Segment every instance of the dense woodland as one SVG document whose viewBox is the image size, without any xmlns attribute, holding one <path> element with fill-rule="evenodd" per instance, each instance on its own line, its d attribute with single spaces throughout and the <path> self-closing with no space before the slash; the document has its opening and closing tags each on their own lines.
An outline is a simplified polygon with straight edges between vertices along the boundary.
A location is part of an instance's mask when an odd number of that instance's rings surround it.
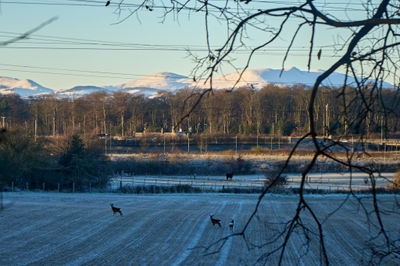
<svg viewBox="0 0 400 266">
<path fill-rule="evenodd" d="M 216 90 L 202 99 L 188 118 L 179 123 L 181 119 L 195 103 L 198 98 L 195 90 L 183 89 L 175 94 L 165 94 L 152 98 L 147 98 L 142 95 L 136 96 L 121 92 L 117 92 L 111 95 L 101 92 L 94 93 L 75 99 L 69 98 L 59 99 L 52 96 L 24 100 L 15 95 L 0 95 L 0 114 L 5 128 L 22 128 L 31 135 L 42 136 L 53 136 L 77 134 L 85 135 L 106 134 L 121 136 L 132 136 L 137 132 L 168 132 L 181 131 L 196 134 L 256 135 L 260 134 L 283 135 L 302 135 L 308 128 L 307 106 L 310 92 L 305 86 L 281 87 L 270 85 L 260 90 L 241 88 L 232 91 Z M 395 134 L 399 129 L 398 110 L 390 108 L 397 105 L 400 98 L 395 91 L 387 90 L 382 91 L 384 102 L 386 109 L 379 109 L 370 104 L 373 114 L 365 118 L 359 116 L 361 101 L 374 102 L 373 100 L 359 97 L 359 91 L 351 90 L 344 95 L 341 89 L 321 88 L 316 103 L 315 118 L 319 135 L 358 134 Z M 344 117 L 344 105 L 348 114 L 352 114 Z"/>
<path fill-rule="evenodd" d="M 46 184 L 46 189 L 79 190 L 87 191 L 94 187 L 103 188 L 112 172 L 133 169 L 145 169 L 146 173 L 162 171 L 152 166 L 131 162 L 127 165 L 119 162 L 110 162 L 104 155 L 104 141 L 96 136 L 101 133 L 129 137 L 138 132 L 166 132 L 181 131 L 199 135 L 203 134 L 224 136 L 233 135 L 254 136 L 260 134 L 270 134 L 275 136 L 290 135 L 300 135 L 308 130 L 307 109 L 309 90 L 303 86 L 285 87 L 269 86 L 257 91 L 249 88 L 242 88 L 232 91 L 217 90 L 206 96 L 196 105 L 198 91 L 184 89 L 175 94 L 165 94 L 150 98 L 119 92 L 110 95 L 103 92 L 94 93 L 77 99 L 67 98 L 62 99 L 49 96 L 41 98 L 22 99 L 15 95 L 0 95 L 0 114 L 6 131 L 1 133 L 0 158 L 1 185 L 9 187 L 13 185 L 23 188 L 40 188 Z M 387 90 L 381 92 L 387 109 L 379 109 L 371 104 L 371 109 L 375 108 L 373 116 L 365 118 L 358 114 L 361 100 L 374 103 L 372 99 L 360 98 L 357 89 L 343 96 L 341 89 L 321 88 L 316 108 L 316 119 L 320 135 L 344 136 L 348 134 L 361 134 L 376 137 L 382 134 L 395 135 L 399 130 L 398 110 L 389 108 L 398 104 L 399 96 L 393 91 Z M 343 98 L 346 102 L 346 110 L 352 117 L 343 116 Z M 194 106 L 196 106 L 189 116 L 180 123 L 181 118 Z M 161 167 L 166 171 L 176 171 L 175 165 Z"/>
</svg>

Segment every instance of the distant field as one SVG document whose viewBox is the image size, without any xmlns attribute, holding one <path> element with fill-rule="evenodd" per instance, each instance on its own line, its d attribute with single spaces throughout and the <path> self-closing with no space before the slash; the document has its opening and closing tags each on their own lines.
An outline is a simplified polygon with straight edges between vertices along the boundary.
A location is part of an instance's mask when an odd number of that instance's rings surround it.
<svg viewBox="0 0 400 266">
<path fill-rule="evenodd" d="M 23 193 L 3 193 L 5 207 L 0 213 L 0 265 L 58 265 L 62 264 L 73 265 L 247 265 L 258 264 L 257 259 L 263 254 L 278 246 L 282 237 L 261 248 L 256 248 L 251 245 L 261 245 L 267 241 L 271 241 L 293 214 L 297 200 L 296 196 L 268 195 L 262 205 L 258 216 L 250 226 L 247 236 L 250 241 L 250 251 L 242 239 L 237 237 L 229 239 L 217 254 L 205 255 L 204 249 L 195 247 L 207 246 L 222 237 L 231 233 L 228 224 L 232 217 L 236 222 L 235 232 L 242 227 L 255 205 L 257 195 L 209 194 L 132 195 L 112 194 L 89 194 L 39 193 L 21 192 Z M 354 199 L 350 199 L 324 223 L 326 243 L 332 265 L 356 265 L 365 264 L 370 252 L 366 245 L 370 235 L 377 232 L 377 227 L 367 225 L 363 211 Z M 320 254 L 315 235 L 313 236 L 307 253 L 303 244 L 304 239 L 303 235 L 295 233 L 289 243 L 283 265 L 320 265 Z M 400 218 L 394 195 L 379 195 L 379 203 L 387 212 L 383 215 L 384 223 L 388 228 L 390 236 L 399 237 L 400 226 L 399 222 Z M 346 195 L 306 196 L 308 201 L 321 220 L 341 204 Z M 211 213 L 222 220 L 222 228 L 213 227 L 208 218 Z M 122 208 L 123 216 L 111 215 L 110 202 Z M 302 221 L 311 228 L 316 229 L 309 217 L 305 216 Z M 267 264 L 276 265 L 277 255 L 273 255 Z M 384 263 L 398 265 L 400 261 L 391 258 Z M 363 200 L 370 211 L 371 205 L 367 195 Z M 375 217 L 371 215 L 371 222 L 376 223 Z"/>
<path fill-rule="evenodd" d="M 135 176 L 117 176 L 112 178 L 110 182 L 111 188 L 115 190 L 121 187 L 128 186 L 146 186 L 150 185 L 161 186 L 167 186 L 186 185 L 208 191 L 219 191 L 222 189 L 234 188 L 243 189 L 260 189 L 264 187 L 266 179 L 264 175 L 236 175 L 228 182 L 225 176 L 165 176 L 161 175 L 155 176 L 147 176 L 143 175 Z M 330 173 L 312 173 L 307 176 L 307 181 L 305 185 L 305 189 L 333 191 L 349 191 L 351 182 L 351 189 L 356 191 L 367 190 L 371 189 L 371 184 L 367 174 L 361 173 Z M 375 176 L 375 186 L 378 188 L 388 188 L 392 184 L 394 173 L 381 173 L 381 176 Z M 301 180 L 301 174 L 295 174 L 284 174 L 287 178 L 287 188 L 299 188 Z"/>
</svg>

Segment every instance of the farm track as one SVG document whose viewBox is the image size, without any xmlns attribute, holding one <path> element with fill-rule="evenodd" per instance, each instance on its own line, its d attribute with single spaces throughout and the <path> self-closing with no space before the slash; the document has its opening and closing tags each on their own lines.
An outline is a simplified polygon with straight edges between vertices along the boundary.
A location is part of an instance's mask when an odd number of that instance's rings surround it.
<svg viewBox="0 0 400 266">
<path fill-rule="evenodd" d="M 239 232 L 255 206 L 257 195 L 224 194 L 180 194 L 156 195 L 90 194 L 36 193 L 23 192 L 21 193 L 4 193 L 4 199 L 10 203 L 0 214 L 0 265 L 208 265 L 247 265 L 258 264 L 257 259 L 265 253 L 277 248 L 282 242 L 284 236 L 276 237 L 285 228 L 286 224 L 294 214 L 297 202 L 296 196 L 268 195 L 260 206 L 260 211 L 246 232 L 247 244 L 240 236 L 229 238 L 224 245 L 216 245 L 207 250 L 203 249 L 219 239 L 232 233 L 227 225 L 231 219 L 235 220 L 234 232 Z M 363 211 L 354 199 L 350 199 L 324 223 L 325 241 L 332 265 L 361 265 L 369 255 L 366 245 L 370 235 L 376 234 L 378 229 L 367 224 Z M 288 243 L 287 251 L 283 259 L 283 265 L 320 265 L 320 254 L 317 236 L 312 235 L 308 247 L 302 231 L 298 226 Z M 339 206 L 346 197 L 343 195 L 335 195 L 315 196 L 309 195 L 306 199 L 322 221 Z M 383 217 L 391 235 L 398 237 L 399 228 L 399 210 L 393 207 L 394 195 L 379 195 L 379 205 L 386 210 Z M 302 215 L 302 222 L 310 229 L 316 232 L 316 225 L 309 215 Z M 222 227 L 212 226 L 209 220 L 210 213 L 222 221 Z M 123 216 L 113 215 L 110 208 L 110 202 L 122 209 Z M 272 254 L 268 264 L 275 264 L 279 256 L 279 252 Z M 370 199 L 363 200 L 368 211 L 372 211 Z M 376 225 L 376 217 L 371 216 L 371 221 Z M 388 262 L 398 264 L 398 260 Z"/>
</svg>

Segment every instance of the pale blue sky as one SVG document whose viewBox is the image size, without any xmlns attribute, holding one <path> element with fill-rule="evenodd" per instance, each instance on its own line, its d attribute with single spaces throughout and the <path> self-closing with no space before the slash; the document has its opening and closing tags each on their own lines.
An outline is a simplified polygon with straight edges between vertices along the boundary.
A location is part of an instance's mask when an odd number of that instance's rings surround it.
<svg viewBox="0 0 400 266">
<path fill-rule="evenodd" d="M 194 66 L 193 60 L 181 47 L 205 47 L 204 17 L 193 12 L 189 17 L 184 13 L 177 18 L 172 15 L 167 17 L 165 22 L 161 23 L 161 13 L 156 10 L 152 12 L 142 11 L 139 18 L 132 17 L 120 24 L 112 24 L 119 20 L 113 5 L 106 7 L 101 1 L 92 3 L 88 6 L 81 5 L 91 1 L 51 0 L 25 0 L 6 1 L 2 0 L 0 5 L 1 9 L 0 20 L 0 41 L 4 41 L 13 37 L 15 33 L 22 33 L 55 16 L 59 17 L 56 21 L 32 35 L 32 39 L 22 41 L 0 49 L 0 76 L 14 77 L 20 79 L 31 79 L 46 87 L 54 89 L 67 89 L 77 85 L 114 85 L 146 75 L 158 72 L 172 72 L 184 75 L 189 75 Z M 271 49 L 255 57 L 250 68 L 280 68 L 284 52 L 282 47 L 286 47 L 291 35 L 295 28 L 291 27 L 276 44 L 271 44 Z M 124 46 L 111 45 L 93 46 L 79 44 L 48 42 L 51 36 L 60 38 L 93 40 L 116 43 L 138 43 L 152 45 L 164 45 L 168 48 L 179 48 L 181 51 L 161 51 L 157 48 L 151 51 L 135 50 L 109 50 L 109 48 L 128 48 Z M 317 33 L 318 42 L 317 47 L 331 44 L 345 33 L 337 30 L 323 31 Z M 287 67 L 295 66 L 304 70 L 307 65 L 306 53 L 304 49 L 291 55 L 286 63 Z M 324 49 L 322 61 L 314 60 L 312 69 L 325 69 L 334 61 L 333 52 Z M 213 37 L 217 44 L 223 40 L 224 25 L 214 22 L 209 25 L 217 34 Z M 294 47 L 308 47 L 308 31 L 303 31 Z M 360 5 L 350 5 L 351 13 L 342 16 L 359 16 Z M 34 46 L 39 47 L 58 47 L 63 49 L 43 49 L 25 48 Z M 259 34 L 250 36 L 256 41 L 265 37 Z M 236 62 L 239 67 L 246 55 L 241 55 Z M 233 72 L 233 68 L 226 68 L 225 73 Z M 297 1 L 278 0 L 284 2 L 296 3 Z M 197 52 L 198 55 L 205 55 L 205 52 Z M 69 5 L 47 5 L 54 3 Z M 83 48 L 87 46 L 87 50 L 73 48 Z M 341 0 L 342 4 L 350 1 Z M 110 72 L 114 73 L 97 73 L 95 72 Z M 11 47 L 26 47 L 21 49 Z M 21 2 L 34 4 L 21 4 Z"/>
</svg>

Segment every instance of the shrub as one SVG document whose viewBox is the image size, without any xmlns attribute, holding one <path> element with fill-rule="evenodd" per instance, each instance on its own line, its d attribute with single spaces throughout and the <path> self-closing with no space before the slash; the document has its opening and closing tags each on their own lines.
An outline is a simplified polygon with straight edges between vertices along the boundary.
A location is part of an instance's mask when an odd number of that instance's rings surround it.
<svg viewBox="0 0 400 266">
<path fill-rule="evenodd" d="M 277 177 L 275 176 L 266 176 L 266 183 L 265 181 L 266 186 L 267 186 L 273 183 L 273 187 L 282 187 L 287 185 L 287 177 L 282 175 Z M 274 180 L 277 179 L 276 181 Z"/>
<path fill-rule="evenodd" d="M 400 189 L 400 169 L 398 170 L 397 171 L 394 176 L 392 187 L 395 189 Z"/>
<path fill-rule="evenodd" d="M 271 175 L 266 175 L 265 187 L 270 186 L 271 186 L 269 190 L 271 192 L 280 192 L 286 187 L 287 183 L 287 177 L 283 175 L 281 175 L 277 176 L 277 174 L 273 174 Z M 272 187 L 271 185 L 272 183 Z"/>
<path fill-rule="evenodd" d="M 123 193 L 146 194 L 172 193 L 199 193 L 203 191 L 199 188 L 190 186 L 191 185 L 180 185 L 168 186 L 146 185 L 148 186 L 140 185 L 141 186 L 135 185 L 126 185 L 120 190 L 119 191 Z"/>
</svg>

